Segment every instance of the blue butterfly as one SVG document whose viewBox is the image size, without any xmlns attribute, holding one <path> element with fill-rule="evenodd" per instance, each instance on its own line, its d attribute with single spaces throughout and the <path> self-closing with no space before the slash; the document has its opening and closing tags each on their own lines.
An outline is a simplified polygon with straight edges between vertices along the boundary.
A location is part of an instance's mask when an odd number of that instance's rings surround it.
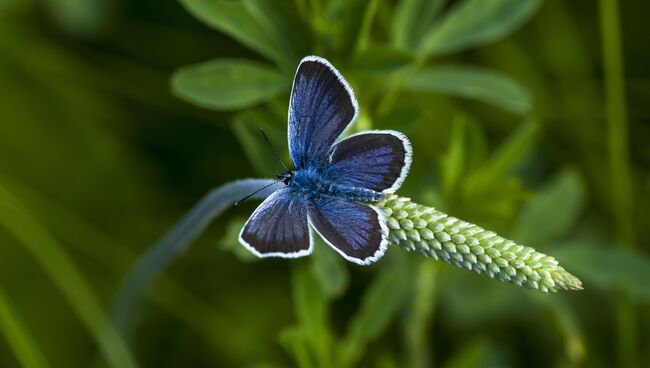
<svg viewBox="0 0 650 368">
<path fill-rule="evenodd" d="M 242 228 L 239 237 L 239 242 L 258 257 L 296 258 L 308 255 L 313 251 L 313 229 L 328 244 L 349 261 L 364 265 L 372 263 L 382 257 L 388 244 L 388 230 L 384 213 L 369 203 L 380 200 L 400 187 L 409 170 L 412 151 L 410 143 L 404 135 L 395 131 L 366 131 L 335 142 L 358 116 L 359 107 L 353 91 L 339 72 L 326 60 L 317 56 L 308 56 L 301 60 L 295 75 L 289 103 L 288 124 L 288 137 L 290 157 L 295 169 L 278 175 L 278 179 L 285 184 L 260 204 Z"/>
</svg>

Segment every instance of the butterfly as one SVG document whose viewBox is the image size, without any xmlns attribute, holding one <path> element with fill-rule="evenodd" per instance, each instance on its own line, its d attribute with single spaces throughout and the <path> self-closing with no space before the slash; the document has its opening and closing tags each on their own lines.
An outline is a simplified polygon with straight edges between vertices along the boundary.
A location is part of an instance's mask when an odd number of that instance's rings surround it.
<svg viewBox="0 0 650 368">
<path fill-rule="evenodd" d="M 290 156 L 294 169 L 278 174 L 278 179 L 285 185 L 274 192 L 258 206 L 244 225 L 239 235 L 239 242 L 258 257 L 296 258 L 308 255 L 313 251 L 314 232 L 346 259 L 357 264 L 368 265 L 382 257 L 388 244 L 388 227 L 383 212 L 371 204 L 398 190 L 410 169 L 412 150 L 409 140 L 401 133 L 389 130 L 370 130 L 339 139 L 354 122 L 359 114 L 359 106 L 352 89 L 340 73 L 326 59 L 316 56 L 307 56 L 301 60 L 294 77 L 288 112 L 288 142 Z"/>
</svg>

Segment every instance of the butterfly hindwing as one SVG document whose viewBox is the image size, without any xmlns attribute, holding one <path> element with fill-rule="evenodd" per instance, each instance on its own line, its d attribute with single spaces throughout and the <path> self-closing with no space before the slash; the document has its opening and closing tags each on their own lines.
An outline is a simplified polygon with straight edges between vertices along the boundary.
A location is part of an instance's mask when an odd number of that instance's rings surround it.
<svg viewBox="0 0 650 368">
<path fill-rule="evenodd" d="M 411 147 L 409 141 L 403 134 L 393 131 L 368 131 L 351 136 L 331 147 L 330 164 L 326 171 L 326 176 L 346 185 L 358 187 L 380 192 L 392 192 L 398 189 L 406 176 L 410 167 L 411 159 Z"/>
<path fill-rule="evenodd" d="M 240 232 L 239 241 L 258 257 L 274 257 L 295 258 L 310 254 L 312 250 L 312 244 L 308 227 L 307 202 L 305 198 L 298 194 L 291 192 L 289 188 L 284 188 L 276 191 L 257 207 Z"/>
<path fill-rule="evenodd" d="M 327 243 L 348 260 L 358 264 L 369 264 L 380 258 L 385 251 L 388 242 L 387 239 L 388 229 L 382 214 L 375 208 L 367 204 L 329 197 L 321 197 L 312 200 L 309 209 L 309 220 L 313 227 Z"/>
<path fill-rule="evenodd" d="M 289 125 L 288 129 L 289 149 L 292 161 L 296 169 L 304 168 L 310 165 L 320 166 L 327 161 L 327 153 L 335 141 L 358 114 L 358 105 L 351 88 L 338 71 L 325 59 L 315 56 L 309 56 L 302 60 L 295 74 L 289 105 Z"/>
</svg>

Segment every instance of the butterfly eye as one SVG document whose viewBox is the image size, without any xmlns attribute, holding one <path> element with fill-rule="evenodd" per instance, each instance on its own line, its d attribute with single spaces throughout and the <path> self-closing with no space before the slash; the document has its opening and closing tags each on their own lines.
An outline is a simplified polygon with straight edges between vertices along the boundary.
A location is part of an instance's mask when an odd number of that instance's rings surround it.
<svg viewBox="0 0 650 368">
<path fill-rule="evenodd" d="M 293 177 L 293 172 L 288 172 L 284 173 L 278 173 L 276 176 L 278 180 L 282 181 L 285 185 L 289 185 L 290 184 Z"/>
</svg>

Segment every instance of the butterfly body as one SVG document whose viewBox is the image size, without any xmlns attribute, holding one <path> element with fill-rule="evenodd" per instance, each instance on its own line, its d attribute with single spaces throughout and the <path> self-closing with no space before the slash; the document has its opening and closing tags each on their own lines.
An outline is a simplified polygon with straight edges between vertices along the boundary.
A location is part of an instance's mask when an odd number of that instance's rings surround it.
<svg viewBox="0 0 650 368">
<path fill-rule="evenodd" d="M 286 186 L 270 195 L 253 213 L 240 232 L 239 240 L 248 249 L 259 257 L 275 257 L 294 258 L 311 254 L 313 247 L 313 231 L 347 260 L 360 264 L 371 264 L 383 255 L 388 243 L 388 228 L 383 213 L 371 205 L 398 189 L 405 177 L 411 164 L 411 148 L 408 139 L 397 131 L 365 131 L 343 139 L 338 139 L 357 117 L 359 108 L 351 88 L 337 70 L 325 59 L 311 55 L 302 60 L 295 75 L 289 106 L 288 130 L 289 150 L 294 169 L 277 176 Z"/>
<path fill-rule="evenodd" d="M 313 167 L 309 167 L 292 172 L 290 181 L 288 185 L 291 191 L 303 194 L 314 201 L 324 197 L 331 197 L 348 200 L 362 202 L 371 202 L 380 200 L 384 198 L 384 194 L 364 188 L 347 185 L 336 179 L 331 170 L 325 170 Z"/>
</svg>

